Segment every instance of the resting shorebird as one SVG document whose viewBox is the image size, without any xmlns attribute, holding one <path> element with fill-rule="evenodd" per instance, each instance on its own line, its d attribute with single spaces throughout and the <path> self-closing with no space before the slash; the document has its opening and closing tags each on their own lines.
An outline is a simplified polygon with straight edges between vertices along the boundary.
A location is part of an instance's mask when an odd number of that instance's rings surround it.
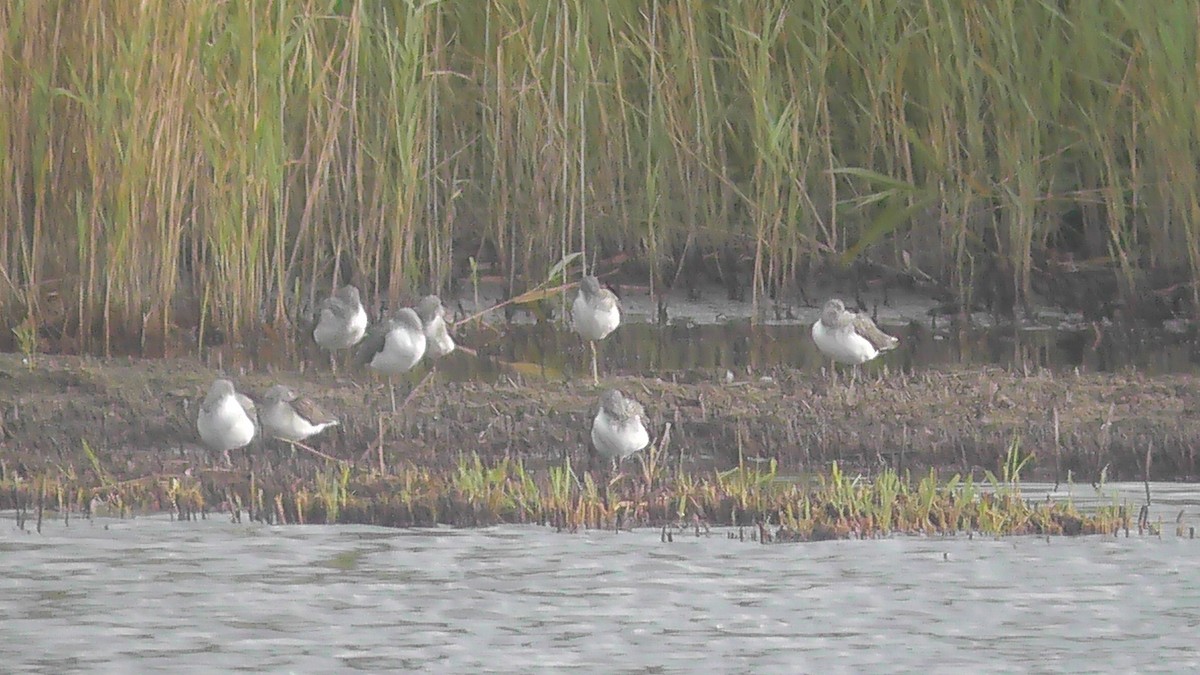
<svg viewBox="0 0 1200 675">
<path fill-rule="evenodd" d="M 449 332 L 445 319 L 445 309 L 439 297 L 435 295 L 430 295 L 424 297 L 417 306 L 415 311 L 421 320 L 426 341 L 426 357 L 439 358 L 449 354 L 456 349 L 456 344 Z"/>
<path fill-rule="evenodd" d="M 353 284 L 342 287 L 319 305 L 318 320 L 313 332 L 314 339 L 319 346 L 330 352 L 331 367 L 336 371 L 333 352 L 351 347 L 363 339 L 368 326 L 368 317 L 360 299 L 360 292 Z"/>
<path fill-rule="evenodd" d="M 420 361 L 426 350 L 427 343 L 421 319 L 412 308 L 402 308 L 396 312 L 394 317 L 373 326 L 362 343 L 357 361 L 388 378 L 393 413 L 396 412 L 394 387 L 392 377 L 409 371 Z"/>
<path fill-rule="evenodd" d="M 597 356 L 595 342 L 603 339 L 618 327 L 621 319 L 618 299 L 612 291 L 601 287 L 598 279 L 594 276 L 585 276 L 580 285 L 579 292 L 572 305 L 573 329 L 590 344 L 592 360 L 592 369 L 594 384 L 598 384 Z"/>
<path fill-rule="evenodd" d="M 643 423 L 645 415 L 643 407 L 634 399 L 625 397 L 619 390 L 612 389 L 604 392 L 600 399 L 600 408 L 593 422 L 591 433 L 592 442 L 598 453 L 611 459 L 615 471 L 620 461 L 646 447 L 650 443 L 648 433 Z"/>
<path fill-rule="evenodd" d="M 244 447 L 250 443 L 256 433 L 255 408 L 254 403 L 247 397 L 236 392 L 233 383 L 227 379 L 217 379 L 211 385 L 207 395 L 200 407 L 197 426 L 201 439 L 210 449 L 223 452 Z"/>
<path fill-rule="evenodd" d="M 290 443 L 296 443 L 304 440 L 329 427 L 336 426 L 339 422 L 326 413 L 310 399 L 301 396 L 291 388 L 282 384 L 271 387 L 263 397 L 264 403 L 260 418 L 265 435 Z"/>
<path fill-rule="evenodd" d="M 873 359 L 881 352 L 895 348 L 899 340 L 881 331 L 868 315 L 848 311 L 840 299 L 831 299 L 825 304 L 820 319 L 812 326 L 812 337 L 821 352 L 838 362 L 857 365 Z"/>
</svg>

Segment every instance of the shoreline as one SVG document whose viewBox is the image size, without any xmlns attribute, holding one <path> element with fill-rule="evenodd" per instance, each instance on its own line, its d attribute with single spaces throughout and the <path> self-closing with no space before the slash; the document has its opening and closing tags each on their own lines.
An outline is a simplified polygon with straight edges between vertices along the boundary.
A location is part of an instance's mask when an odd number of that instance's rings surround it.
<svg viewBox="0 0 1200 675">
<path fill-rule="evenodd" d="M 690 289 L 678 288 L 653 296 L 646 282 L 623 275 L 605 280 L 621 299 L 623 320 L 627 325 L 712 327 L 744 322 L 767 327 L 807 327 L 817 320 L 825 299 L 842 298 L 850 309 L 867 313 L 883 328 L 897 330 L 916 325 L 938 334 L 948 334 L 953 330 L 989 330 L 1002 328 L 1020 333 L 1054 332 L 1095 334 L 1133 330 L 1166 336 L 1184 336 L 1195 329 L 1195 322 L 1183 317 L 1149 321 L 1122 314 L 1100 320 L 1089 320 L 1081 311 L 1065 309 L 1035 295 L 1027 309 L 1015 308 L 1013 317 L 1001 318 L 980 305 L 964 315 L 930 289 L 899 287 L 890 289 L 878 283 L 869 283 L 857 292 L 844 284 L 820 284 L 791 290 L 779 298 L 761 297 L 757 313 L 749 299 L 729 300 L 727 288 L 711 282 Z M 211 325 L 201 337 L 197 317 L 188 312 L 177 313 L 165 334 L 153 323 L 144 324 L 140 333 L 119 328 L 108 346 L 100 335 L 86 338 L 87 349 L 80 346 L 80 336 L 65 336 L 53 321 L 41 325 L 32 345 L 35 354 L 162 359 L 183 357 L 216 351 L 293 355 L 295 343 L 311 342 L 312 307 L 309 300 L 320 300 L 328 291 L 307 291 L 287 302 L 286 318 L 257 324 L 252 332 L 232 337 Z M 534 299 L 519 304 L 512 303 L 503 283 L 487 276 L 475 288 L 469 279 L 457 279 L 442 296 L 450 325 L 492 333 L 511 327 L 523 327 L 546 322 L 556 323 L 575 295 L 574 286 L 555 294 L 536 287 L 523 295 Z M 414 305 L 420 295 L 409 294 L 396 298 L 364 296 L 363 303 L 373 321 L 389 307 Z M 0 353 L 22 349 L 15 331 L 0 330 Z M 181 302 L 184 307 L 199 306 L 196 297 Z M 275 310 L 261 308 L 264 318 Z"/>
<path fill-rule="evenodd" d="M 0 356 L 0 509 L 16 509 L 22 522 L 52 517 L 169 512 L 182 521 L 217 514 L 276 524 L 345 523 L 406 526 L 537 523 L 565 530 L 584 528 L 755 526 L 765 541 L 804 541 L 897 533 L 1088 534 L 1128 529 L 1134 514 L 1114 505 L 1089 516 L 1069 505 L 1031 504 L 1020 495 L 1021 480 L 1084 484 L 1126 480 L 1197 480 L 1200 388 L 1192 375 L 1016 373 L 994 367 L 827 375 L 781 367 L 733 382 L 705 371 L 682 371 L 663 377 L 609 376 L 601 384 L 634 395 L 646 408 L 654 448 L 624 462 L 616 475 L 588 449 L 588 432 L 599 392 L 587 381 L 509 376 L 497 382 L 428 382 L 397 415 L 391 414 L 381 382 L 322 371 L 233 374 L 238 390 L 257 398 L 273 383 L 301 388 L 342 421 L 340 425 L 310 440 L 311 452 L 260 440 L 223 456 L 200 447 L 193 417 L 215 372 L 192 360 L 38 356 L 29 368 L 18 354 Z M 932 512 L 915 507 L 936 499 Z"/>
</svg>

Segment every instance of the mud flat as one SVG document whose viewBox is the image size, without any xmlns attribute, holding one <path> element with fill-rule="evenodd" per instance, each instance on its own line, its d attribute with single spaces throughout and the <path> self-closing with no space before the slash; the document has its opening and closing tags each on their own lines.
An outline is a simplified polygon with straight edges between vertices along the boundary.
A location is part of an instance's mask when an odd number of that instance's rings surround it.
<svg viewBox="0 0 1200 675">
<path fill-rule="evenodd" d="M 1050 374 L 1010 372 L 996 368 L 971 368 L 827 376 L 824 372 L 777 369 L 750 380 L 730 382 L 709 372 L 683 372 L 656 378 L 614 376 L 603 383 L 636 395 L 646 406 L 655 438 L 671 425 L 664 462 L 691 469 L 724 469 L 745 462 L 776 460 L 782 474 L 820 472 L 837 460 L 845 470 L 869 474 L 881 468 L 973 474 L 997 470 L 1015 443 L 1022 455 L 1032 455 L 1023 478 L 1086 481 L 1145 478 L 1148 452 L 1150 479 L 1196 480 L 1200 425 L 1200 389 L 1191 375 L 1145 377 L 1137 373 Z M 190 360 L 143 360 L 40 355 L 29 367 L 19 355 L 0 354 L 0 457 L 5 477 L 67 471 L 84 480 L 98 462 L 108 482 L 158 474 L 230 471 L 250 467 L 257 456 L 292 455 L 271 442 L 248 453 L 232 452 L 232 463 L 197 446 L 194 421 L 198 403 L 215 373 Z M 343 421 L 336 431 L 312 440 L 315 450 L 353 465 L 416 466 L 432 470 L 455 466 L 463 456 L 520 459 L 531 467 L 560 463 L 569 456 L 577 466 L 588 466 L 587 438 L 596 395 L 591 383 L 514 377 L 494 383 L 432 382 L 422 387 L 400 414 L 391 415 L 385 388 L 367 376 L 279 373 L 234 375 L 238 388 L 256 397 L 274 382 L 287 382 L 309 393 Z M 329 460 L 303 452 L 293 461 L 320 467 Z"/>
</svg>

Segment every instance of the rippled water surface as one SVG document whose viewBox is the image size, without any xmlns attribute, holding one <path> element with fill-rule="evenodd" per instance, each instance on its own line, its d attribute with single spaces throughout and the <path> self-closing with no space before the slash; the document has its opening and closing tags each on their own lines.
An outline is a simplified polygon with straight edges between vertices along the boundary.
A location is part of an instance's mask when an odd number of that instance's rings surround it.
<svg viewBox="0 0 1200 675">
<path fill-rule="evenodd" d="M 429 669 L 439 672 L 796 672 L 1197 671 L 1200 667 L 1200 541 L 1174 535 L 1176 513 L 1200 525 L 1200 487 L 1155 485 L 1152 518 L 1167 522 L 1161 537 L 1017 538 L 917 538 L 764 546 L 713 535 L 677 534 L 673 543 L 662 543 L 659 531 L 556 533 L 548 528 L 511 526 L 473 530 L 398 530 L 352 526 L 277 527 L 231 523 L 224 517 L 181 523 L 158 517 L 43 522 L 42 534 L 18 529 L 12 513 L 0 514 L 0 670 L 53 672 L 366 671 Z M 1141 485 L 1111 486 L 1099 499 L 1145 499 Z M 1074 488 L 1078 500 L 1097 499 L 1092 487 Z"/>
</svg>

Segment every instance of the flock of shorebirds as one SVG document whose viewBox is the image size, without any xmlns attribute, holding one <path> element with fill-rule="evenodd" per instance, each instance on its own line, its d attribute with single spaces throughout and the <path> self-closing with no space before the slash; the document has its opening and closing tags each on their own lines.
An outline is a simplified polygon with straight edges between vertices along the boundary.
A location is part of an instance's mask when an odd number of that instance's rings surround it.
<svg viewBox="0 0 1200 675">
<path fill-rule="evenodd" d="M 444 307 L 436 294 L 424 297 L 415 308 L 404 308 L 371 326 L 356 286 L 343 286 L 319 305 L 313 336 L 315 343 L 331 353 L 331 362 L 336 369 L 335 352 L 357 348 L 355 363 L 388 378 L 393 413 L 397 408 L 391 378 L 409 371 L 424 359 L 437 360 L 458 348 L 447 327 Z M 200 407 L 197 426 L 201 440 L 210 449 L 225 453 L 249 445 L 258 434 L 297 445 L 339 422 L 314 403 L 286 385 L 274 385 L 263 396 L 260 410 L 250 398 L 236 391 L 230 379 L 216 379 Z M 812 337 L 819 350 L 834 361 L 857 366 L 898 345 L 898 340 L 880 330 L 868 315 L 848 311 L 841 300 L 831 299 L 824 305 L 820 318 L 812 327 Z M 590 435 L 596 452 L 612 461 L 614 465 L 651 444 L 644 409 L 638 401 L 613 388 L 602 392 Z M 611 290 L 602 287 L 596 276 L 584 276 L 572 306 L 572 327 L 591 347 L 593 382 L 599 384 L 595 343 L 615 331 L 622 320 L 619 300 Z"/>
</svg>

